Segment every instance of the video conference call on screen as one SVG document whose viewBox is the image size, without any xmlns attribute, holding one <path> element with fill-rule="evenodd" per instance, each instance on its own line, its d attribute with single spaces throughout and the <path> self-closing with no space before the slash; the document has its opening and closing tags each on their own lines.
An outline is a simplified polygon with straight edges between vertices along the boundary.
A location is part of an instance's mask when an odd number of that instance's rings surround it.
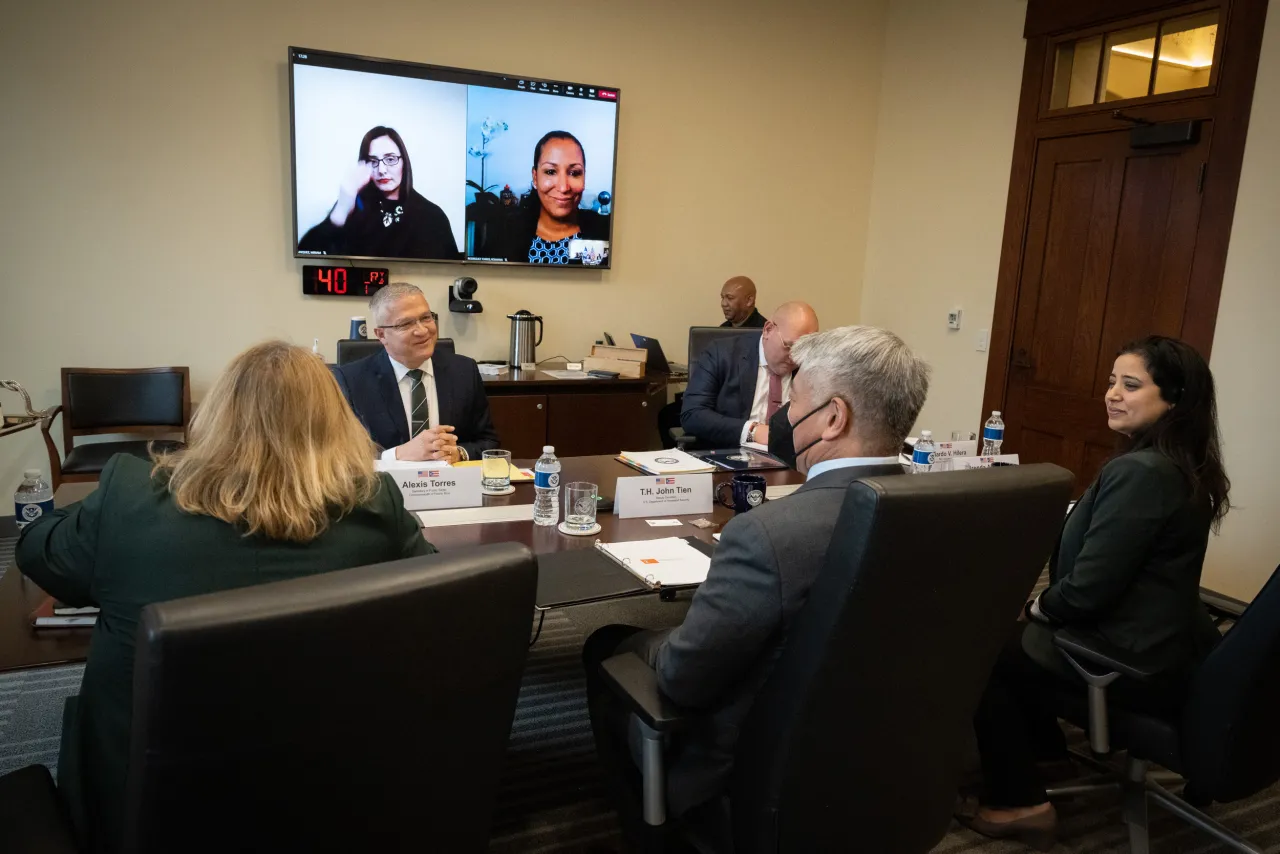
<svg viewBox="0 0 1280 854">
<path fill-rule="evenodd" d="M 290 47 L 290 76 L 296 256 L 610 267 L 619 92 L 616 88 L 538 80 Z"/>
</svg>

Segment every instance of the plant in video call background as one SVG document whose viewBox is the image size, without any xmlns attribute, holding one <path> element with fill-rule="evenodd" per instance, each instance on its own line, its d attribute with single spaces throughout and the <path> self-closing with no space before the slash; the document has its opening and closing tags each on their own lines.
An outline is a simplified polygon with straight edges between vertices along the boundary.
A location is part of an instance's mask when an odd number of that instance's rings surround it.
<svg viewBox="0 0 1280 854">
<path fill-rule="evenodd" d="M 465 183 L 477 191 L 477 200 L 491 190 L 496 184 L 491 187 L 485 185 L 485 162 L 493 153 L 487 149 L 488 145 L 504 132 L 508 130 L 508 123 L 487 116 L 480 125 L 481 139 L 481 144 L 479 148 L 472 146 L 468 148 L 468 155 L 480 159 L 481 178 L 479 183 L 469 180 Z"/>
</svg>

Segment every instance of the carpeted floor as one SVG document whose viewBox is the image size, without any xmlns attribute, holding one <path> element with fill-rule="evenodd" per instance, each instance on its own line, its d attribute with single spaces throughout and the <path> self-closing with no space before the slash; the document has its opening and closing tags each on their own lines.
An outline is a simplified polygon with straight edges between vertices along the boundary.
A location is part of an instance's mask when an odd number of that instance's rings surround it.
<svg viewBox="0 0 1280 854">
<path fill-rule="evenodd" d="M 597 770 L 585 702 L 585 689 L 579 656 L 584 639 L 598 626 L 618 622 L 655 627 L 678 625 L 687 607 L 687 599 L 670 604 L 647 598 L 550 612 L 529 656 L 499 794 L 490 852 L 497 854 L 605 854 L 622 850 L 617 824 Z M 66 666 L 0 675 L 0 774 L 35 762 L 56 767 L 63 700 L 77 691 L 83 666 Z M 1122 854 L 1129 850 L 1118 810 L 1103 798 L 1062 803 L 1062 841 L 1055 850 L 1064 854 Z M 1267 852 L 1280 852 L 1280 788 L 1279 784 L 1248 800 L 1212 808 L 1213 816 Z M 1153 853 L 1158 854 L 1216 854 L 1229 850 L 1158 810 L 1153 810 Z M 935 850 L 936 854 L 1018 854 L 1027 850 L 1018 844 L 989 841 L 956 826 Z M 11 561 L 14 540 L 0 537 L 0 576 Z M 844 851 L 859 851 L 855 832 Z"/>
</svg>

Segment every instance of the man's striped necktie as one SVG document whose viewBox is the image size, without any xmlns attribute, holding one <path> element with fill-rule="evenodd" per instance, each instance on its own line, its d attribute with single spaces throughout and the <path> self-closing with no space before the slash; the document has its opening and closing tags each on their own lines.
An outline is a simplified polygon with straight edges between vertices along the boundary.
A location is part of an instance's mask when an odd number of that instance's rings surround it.
<svg viewBox="0 0 1280 854">
<path fill-rule="evenodd" d="M 429 426 L 429 408 L 427 402 L 425 384 L 423 380 L 423 371 L 419 369 L 407 370 L 407 375 L 413 382 L 410 395 L 410 439 Z"/>
</svg>

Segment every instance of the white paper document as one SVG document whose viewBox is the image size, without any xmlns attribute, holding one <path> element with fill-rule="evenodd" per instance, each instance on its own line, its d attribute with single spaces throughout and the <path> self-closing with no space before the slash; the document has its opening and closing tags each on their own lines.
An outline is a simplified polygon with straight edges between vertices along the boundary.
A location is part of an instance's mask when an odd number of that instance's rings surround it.
<svg viewBox="0 0 1280 854">
<path fill-rule="evenodd" d="M 677 519 L 648 519 L 646 521 L 649 526 L 654 527 L 680 527 L 683 523 Z"/>
<path fill-rule="evenodd" d="M 620 543 L 600 544 L 596 547 L 651 586 L 684 586 L 700 584 L 706 579 L 711 559 L 681 538 L 670 537 L 658 539 Z"/>
<path fill-rule="evenodd" d="M 449 509 L 419 511 L 417 515 L 423 527 L 428 528 L 483 523 L 518 521 L 531 521 L 533 517 L 533 504 Z"/>
<path fill-rule="evenodd" d="M 558 379 L 568 380 L 577 379 L 590 379 L 589 375 L 583 371 L 577 371 L 559 369 L 555 370 L 547 370 L 543 372 Z"/>
<path fill-rule="evenodd" d="M 646 472 L 656 475 L 669 475 L 713 472 L 716 466 L 685 452 L 675 449 L 659 451 L 634 452 L 624 451 L 619 456 L 626 462 Z"/>
</svg>

